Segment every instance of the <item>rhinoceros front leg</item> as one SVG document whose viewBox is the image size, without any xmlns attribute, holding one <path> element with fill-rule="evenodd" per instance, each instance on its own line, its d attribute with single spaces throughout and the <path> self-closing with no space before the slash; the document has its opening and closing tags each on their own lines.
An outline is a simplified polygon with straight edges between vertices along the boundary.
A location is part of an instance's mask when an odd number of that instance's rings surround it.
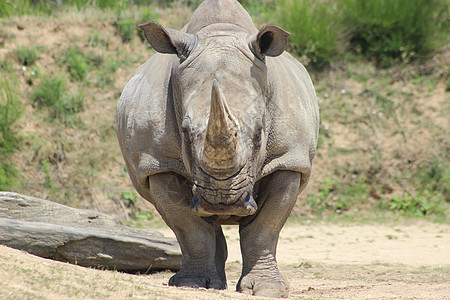
<svg viewBox="0 0 450 300">
<path fill-rule="evenodd" d="M 237 286 L 237 291 L 254 295 L 274 297 L 287 297 L 289 291 L 288 282 L 283 278 L 278 269 L 276 259 L 276 250 L 279 234 L 295 203 L 299 192 L 301 175 L 300 173 L 288 171 L 277 171 L 262 180 L 258 199 L 259 213 L 253 218 L 249 218 L 240 224 L 240 240 L 243 263 L 242 274 Z"/>
<path fill-rule="evenodd" d="M 150 176 L 149 181 L 149 196 L 150 200 L 155 206 L 167 224 L 174 232 L 180 245 L 182 252 L 182 266 L 180 271 L 169 280 L 169 285 L 176 286 L 199 287 L 219 289 L 226 289 L 226 280 L 224 267 L 227 256 L 227 251 L 225 239 L 222 232 L 221 226 L 209 223 L 200 217 L 193 214 L 190 209 L 190 201 L 192 196 L 191 187 L 185 178 L 173 173 L 163 173 Z"/>
</svg>

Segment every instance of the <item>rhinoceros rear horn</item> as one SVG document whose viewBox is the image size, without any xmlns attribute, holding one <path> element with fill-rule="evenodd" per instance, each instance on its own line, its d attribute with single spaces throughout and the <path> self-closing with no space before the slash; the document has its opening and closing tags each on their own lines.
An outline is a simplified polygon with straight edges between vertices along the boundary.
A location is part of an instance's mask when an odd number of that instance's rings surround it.
<svg viewBox="0 0 450 300">
<path fill-rule="evenodd" d="M 271 56 L 273 57 L 281 55 L 284 51 L 287 45 L 288 38 L 290 34 L 278 26 L 274 25 L 266 25 L 256 34 L 250 37 L 250 47 L 254 53 L 257 57 L 262 58 L 265 56 Z"/>
<path fill-rule="evenodd" d="M 139 26 L 144 32 L 145 36 L 147 40 L 156 51 L 161 53 L 176 54 L 181 59 L 186 59 L 195 45 L 197 40 L 196 36 L 186 33 L 171 29 L 166 28 L 154 22 L 150 22 Z"/>
</svg>

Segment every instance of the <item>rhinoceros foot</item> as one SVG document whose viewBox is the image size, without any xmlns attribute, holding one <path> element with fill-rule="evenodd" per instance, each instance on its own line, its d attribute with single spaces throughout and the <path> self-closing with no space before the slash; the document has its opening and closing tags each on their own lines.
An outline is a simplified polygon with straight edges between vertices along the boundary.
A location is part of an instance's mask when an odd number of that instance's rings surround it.
<svg viewBox="0 0 450 300">
<path fill-rule="evenodd" d="M 191 274 L 187 274 L 181 270 L 176 274 L 170 278 L 169 283 L 170 286 L 188 287 L 195 288 L 205 288 L 210 289 L 208 288 L 217 289 L 226 289 L 226 282 L 219 277 L 218 275 L 214 274 L 202 275 L 204 274 L 195 275 Z"/>
<path fill-rule="evenodd" d="M 259 296 L 277 298 L 287 298 L 289 294 L 289 287 L 287 283 L 278 271 L 277 274 L 261 274 L 256 272 L 252 273 L 252 272 L 240 278 L 239 282 L 237 284 L 237 291 L 245 294 Z"/>
</svg>

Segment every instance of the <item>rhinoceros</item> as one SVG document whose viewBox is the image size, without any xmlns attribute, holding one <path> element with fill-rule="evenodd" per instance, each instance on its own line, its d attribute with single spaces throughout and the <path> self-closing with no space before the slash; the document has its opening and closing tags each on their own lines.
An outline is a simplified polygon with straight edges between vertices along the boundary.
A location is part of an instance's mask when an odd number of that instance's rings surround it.
<svg viewBox="0 0 450 300">
<path fill-rule="evenodd" d="M 227 247 L 221 224 L 239 224 L 240 242 L 243 262 L 242 273 L 237 285 L 237 291 L 250 294 L 282 297 L 288 295 L 288 284 L 277 269 L 276 250 L 279 234 L 301 192 L 309 181 L 318 138 L 318 126 L 319 118 L 317 100 L 311 79 L 302 64 L 285 51 L 289 34 L 276 25 L 267 25 L 258 31 L 248 13 L 236 0 L 206 0 L 194 12 L 189 23 L 180 31 L 163 27 L 154 21 L 140 26 L 148 41 L 157 53 L 136 70 L 125 86 L 118 105 L 116 118 L 118 139 L 131 181 L 140 195 L 152 203 L 170 228 L 174 231 L 182 251 L 182 267 L 169 281 L 169 285 L 223 289 L 227 286 L 224 268 L 227 257 Z"/>
</svg>

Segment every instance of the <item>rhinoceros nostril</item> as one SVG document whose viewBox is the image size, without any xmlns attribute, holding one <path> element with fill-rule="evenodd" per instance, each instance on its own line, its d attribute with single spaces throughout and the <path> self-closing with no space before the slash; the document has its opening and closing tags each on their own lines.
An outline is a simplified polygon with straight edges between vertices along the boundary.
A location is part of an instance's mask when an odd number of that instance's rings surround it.
<svg viewBox="0 0 450 300">
<path fill-rule="evenodd" d="M 197 196 L 193 196 L 193 197 L 190 203 L 190 208 L 191 210 L 195 210 L 197 208 L 199 204 L 199 200 Z"/>
<path fill-rule="evenodd" d="M 257 209 L 257 205 L 252 195 L 250 194 L 248 194 L 245 200 L 244 205 L 245 208 L 247 212 L 251 215 L 255 213 Z"/>
</svg>

